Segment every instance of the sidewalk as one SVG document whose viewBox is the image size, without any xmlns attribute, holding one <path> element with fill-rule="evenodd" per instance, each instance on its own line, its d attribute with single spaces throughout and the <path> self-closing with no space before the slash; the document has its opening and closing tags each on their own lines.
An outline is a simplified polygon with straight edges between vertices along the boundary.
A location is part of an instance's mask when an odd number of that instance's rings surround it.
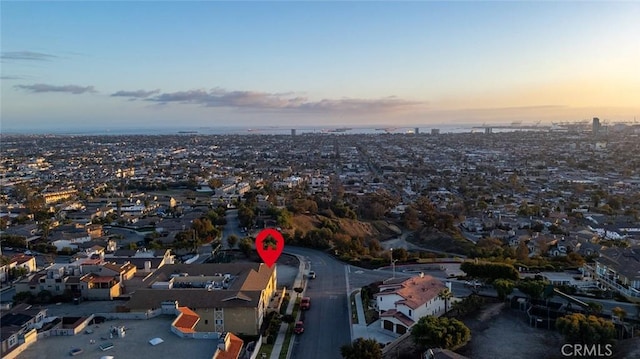
<svg viewBox="0 0 640 359">
<path fill-rule="evenodd" d="M 299 294 L 292 290 L 297 287 L 303 287 L 306 291 L 306 283 L 305 274 L 307 271 L 304 260 L 301 256 L 295 255 L 299 261 L 299 268 L 298 273 L 294 281 L 293 287 L 288 289 L 290 299 L 287 307 L 286 314 L 292 314 L 298 295 Z M 279 359 L 289 326 L 289 323 L 282 323 L 277 337 L 274 343 L 270 358 L 273 359 Z M 291 354 L 291 347 L 293 343 L 293 339 L 289 343 L 289 347 L 287 351 L 287 359 Z M 304 296 L 304 290 L 299 296 Z M 295 318 L 296 321 L 299 318 Z"/>
<path fill-rule="evenodd" d="M 401 335 L 382 329 L 380 320 L 377 320 L 369 325 L 366 324 L 366 319 L 360 290 L 357 290 L 355 297 L 356 307 L 358 318 L 358 324 L 352 324 L 352 341 L 358 338 L 374 339 L 380 343 L 386 344 L 395 340 Z"/>
</svg>

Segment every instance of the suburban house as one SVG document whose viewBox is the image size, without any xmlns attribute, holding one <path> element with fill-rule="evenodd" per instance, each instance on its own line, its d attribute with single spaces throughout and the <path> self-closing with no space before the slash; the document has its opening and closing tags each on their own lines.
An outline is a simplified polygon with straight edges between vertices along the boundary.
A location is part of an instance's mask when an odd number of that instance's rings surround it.
<svg viewBox="0 0 640 359">
<path fill-rule="evenodd" d="M 640 246 L 635 246 L 628 248 L 614 247 L 601 250 L 599 257 L 595 259 L 595 265 L 585 264 L 584 267 L 585 271 L 590 274 L 601 283 L 625 296 L 629 297 L 635 301 L 640 300 Z"/>
<path fill-rule="evenodd" d="M 381 324 L 384 329 L 403 334 L 423 316 L 432 315 L 440 315 L 444 313 L 445 307 L 445 301 L 438 296 L 441 292 L 449 287 L 439 280 L 429 275 L 425 275 L 421 273 L 419 276 L 408 278 L 398 278 L 387 281 L 379 286 L 380 292 L 375 295 L 377 305 L 381 320 Z"/>
<path fill-rule="evenodd" d="M 24 274 L 28 274 L 32 272 L 36 271 L 36 264 L 35 257 L 22 254 L 17 254 L 9 258 L 5 256 L 0 256 L 2 262 L 0 262 L 0 283 L 4 283 L 11 279 L 16 277 L 19 272 L 19 268 L 24 268 Z"/>
<path fill-rule="evenodd" d="M 182 332 L 230 332 L 249 335 L 257 335 L 267 310 L 273 300 L 277 284 L 275 266 L 270 268 L 263 263 L 229 263 L 225 264 L 175 264 L 163 266 L 144 280 L 143 288 L 134 291 L 127 305 L 131 312 L 144 312 L 163 308 L 163 303 L 174 302 L 178 316 L 174 325 Z"/>
<path fill-rule="evenodd" d="M 141 274 L 150 274 L 166 264 L 172 264 L 174 261 L 174 255 L 172 255 L 170 249 L 162 250 L 134 250 L 120 249 L 112 253 L 104 254 L 104 261 L 121 265 L 127 264 L 128 263 L 133 265 L 137 268 L 137 272 Z"/>
<path fill-rule="evenodd" d="M 43 321 L 46 315 L 46 309 L 33 307 L 27 304 L 20 304 L 7 311 L 1 311 L 0 318 L 1 346 L 1 358 L 14 358 L 24 349 L 37 340 L 37 335 L 36 328 L 38 324 Z"/>
<path fill-rule="evenodd" d="M 130 263 L 118 264 L 103 261 L 99 258 L 93 259 L 82 259 L 68 264 L 56 263 L 45 270 L 37 273 L 16 283 L 16 292 L 29 292 L 36 296 L 42 291 L 47 291 L 54 296 L 69 293 L 74 296 L 89 300 L 111 300 L 121 295 L 122 291 L 122 281 L 132 278 L 136 271 L 136 267 Z"/>
</svg>

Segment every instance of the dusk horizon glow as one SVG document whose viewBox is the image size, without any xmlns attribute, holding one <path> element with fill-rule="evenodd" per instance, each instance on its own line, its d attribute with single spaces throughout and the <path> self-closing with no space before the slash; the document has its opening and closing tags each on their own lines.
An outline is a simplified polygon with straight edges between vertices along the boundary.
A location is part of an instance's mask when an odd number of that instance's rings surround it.
<svg viewBox="0 0 640 359">
<path fill-rule="evenodd" d="M 612 121 L 634 121 L 640 114 L 640 42 L 636 41 L 640 31 L 640 3 L 626 2 L 241 2 L 1 2 L 2 37 L 1 58 L 2 132 L 144 128 L 275 126 L 297 127 L 416 126 L 521 122 L 546 123 L 581 120 L 598 117 Z"/>
</svg>

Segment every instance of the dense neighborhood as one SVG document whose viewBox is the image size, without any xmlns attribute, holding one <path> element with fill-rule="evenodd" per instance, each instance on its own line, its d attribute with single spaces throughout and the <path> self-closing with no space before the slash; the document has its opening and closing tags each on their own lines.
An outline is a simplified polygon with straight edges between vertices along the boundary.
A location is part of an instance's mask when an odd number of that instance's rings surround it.
<svg viewBox="0 0 640 359">
<path fill-rule="evenodd" d="M 303 344 L 313 330 L 312 312 L 345 294 L 350 318 L 338 318 L 352 329 L 346 343 L 328 343 L 345 358 L 366 358 L 357 353 L 373 351 L 371 358 L 438 358 L 483 357 L 472 348 L 475 330 L 464 325 L 476 314 L 495 305 L 505 306 L 533 331 L 562 334 L 568 344 L 601 345 L 636 343 L 640 316 L 640 127 L 634 123 L 595 127 L 567 127 L 560 131 L 528 131 L 453 133 L 362 134 L 336 133 L 276 135 L 114 135 L 110 136 L 2 135 L 0 222 L 2 238 L 0 276 L 3 292 L 13 292 L 12 298 L 2 302 L 2 358 L 17 358 L 31 347 L 57 339 L 51 336 L 83 335 L 100 323 L 121 320 L 149 321 L 162 316 L 172 317 L 167 329 L 176 337 L 215 340 L 210 358 L 305 357 Z M 254 250 L 255 235 L 263 228 L 276 228 L 285 238 L 288 263 L 269 267 L 260 261 Z M 310 259 L 314 254 L 345 267 L 347 293 L 321 295 L 324 262 Z M 64 317 L 46 315 L 49 307 L 66 302 L 79 309 L 91 302 L 117 303 L 110 311 Z M 586 341 L 570 325 L 581 321 L 593 323 L 602 340 Z M 447 339 L 436 337 L 439 329 L 455 330 Z M 115 328 L 109 342 L 125 335 L 125 329 Z M 370 275 L 372 280 L 350 280 L 349 275 Z"/>
</svg>

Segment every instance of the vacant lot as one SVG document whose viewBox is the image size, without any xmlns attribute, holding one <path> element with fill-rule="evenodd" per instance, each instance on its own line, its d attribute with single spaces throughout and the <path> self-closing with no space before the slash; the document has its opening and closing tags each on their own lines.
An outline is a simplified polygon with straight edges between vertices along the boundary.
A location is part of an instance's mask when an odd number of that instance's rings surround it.
<svg viewBox="0 0 640 359">
<path fill-rule="evenodd" d="M 466 347 L 458 352 L 473 359 L 484 359 L 517 358 L 521 359 L 556 358 L 562 358 L 561 348 L 564 343 L 561 335 L 555 331 L 531 328 L 520 316 L 518 312 L 507 308 L 501 303 L 489 305 L 476 317 L 463 321 L 471 330 L 472 338 Z"/>
<path fill-rule="evenodd" d="M 89 326 L 93 333 L 89 334 L 81 334 L 74 336 L 54 336 L 37 341 L 18 357 L 22 359 L 60 358 L 69 357 L 69 351 L 73 348 L 81 348 L 85 352 L 73 358 L 99 358 L 105 355 L 113 356 L 118 359 L 129 358 L 144 358 L 163 359 L 178 358 L 209 359 L 213 356 L 218 340 L 211 340 L 181 339 L 169 330 L 174 317 L 170 316 L 161 316 L 150 320 L 122 320 L 108 321 L 102 324 Z M 109 339 L 109 329 L 113 326 L 123 326 L 127 328 L 125 337 Z M 99 349 L 99 345 L 106 342 L 110 342 L 114 344 L 113 348 L 103 352 Z M 149 345 L 149 340 L 156 337 L 162 338 L 164 342 L 155 346 Z M 95 343 L 91 344 L 92 339 Z"/>
</svg>

